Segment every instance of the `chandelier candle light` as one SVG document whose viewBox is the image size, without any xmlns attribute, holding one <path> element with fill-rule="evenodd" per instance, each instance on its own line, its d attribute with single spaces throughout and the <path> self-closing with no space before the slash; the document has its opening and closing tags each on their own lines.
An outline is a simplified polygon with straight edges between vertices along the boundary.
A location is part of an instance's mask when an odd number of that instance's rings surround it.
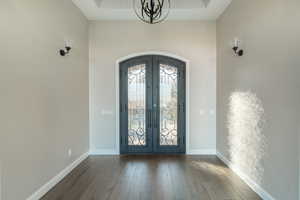
<svg viewBox="0 0 300 200">
<path fill-rule="evenodd" d="M 150 24 L 154 24 L 159 23 L 163 21 L 168 17 L 170 10 L 171 7 L 170 0 L 133 0 L 134 11 L 139 18 L 140 19 L 145 22 Z"/>
</svg>

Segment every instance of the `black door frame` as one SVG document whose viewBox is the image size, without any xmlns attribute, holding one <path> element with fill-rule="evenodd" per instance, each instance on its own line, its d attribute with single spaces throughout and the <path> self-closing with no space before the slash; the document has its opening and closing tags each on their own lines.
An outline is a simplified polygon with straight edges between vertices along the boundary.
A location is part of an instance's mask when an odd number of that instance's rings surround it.
<svg viewBox="0 0 300 200">
<path fill-rule="evenodd" d="M 119 128 L 119 145 L 121 154 L 186 154 L 186 120 L 187 116 L 186 107 L 186 67 L 186 62 L 172 57 L 160 55 L 154 55 L 150 54 L 146 55 L 133 57 L 118 63 L 119 77 Z M 178 118 L 178 146 L 159 146 L 159 131 L 160 130 L 159 123 L 154 123 L 152 122 L 160 118 L 159 103 L 159 64 L 166 64 L 174 66 L 178 69 L 178 113 L 179 111 Z M 128 146 L 128 121 L 127 104 L 128 98 L 127 83 L 128 85 L 127 75 L 128 67 L 139 64 L 146 64 L 146 74 L 147 72 L 146 80 L 147 92 L 146 96 L 151 97 L 146 99 L 146 121 L 147 137 L 146 141 L 147 146 Z M 153 107 L 153 102 L 158 102 L 156 108 Z M 148 113 L 150 109 L 151 114 Z M 150 121 L 150 127 L 148 124 Z M 155 87 L 158 89 L 153 89 Z M 153 120 L 153 118 L 157 119 Z"/>
</svg>

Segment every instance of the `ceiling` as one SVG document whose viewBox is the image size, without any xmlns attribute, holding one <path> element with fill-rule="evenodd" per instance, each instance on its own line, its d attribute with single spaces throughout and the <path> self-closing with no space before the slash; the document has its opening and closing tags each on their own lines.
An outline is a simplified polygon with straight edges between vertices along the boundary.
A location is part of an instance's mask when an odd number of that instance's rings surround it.
<svg viewBox="0 0 300 200">
<path fill-rule="evenodd" d="M 167 20 L 214 20 L 218 18 L 224 11 L 231 2 L 233 0 L 170 0 L 172 8 L 169 16 Z M 93 20 L 133 20 L 137 19 L 132 8 L 133 0 L 72 0 L 81 10 L 88 19 Z"/>
</svg>

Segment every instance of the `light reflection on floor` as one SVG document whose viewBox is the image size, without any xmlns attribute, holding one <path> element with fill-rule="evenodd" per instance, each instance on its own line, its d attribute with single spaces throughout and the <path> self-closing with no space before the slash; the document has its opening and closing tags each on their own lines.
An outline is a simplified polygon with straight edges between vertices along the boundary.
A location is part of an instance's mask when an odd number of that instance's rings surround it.
<svg viewBox="0 0 300 200">
<path fill-rule="evenodd" d="M 223 175 L 226 174 L 226 173 L 228 169 L 227 167 L 211 163 L 203 161 L 192 161 L 191 164 L 192 167 L 199 170 L 209 172 L 211 174 L 219 175 Z"/>
</svg>

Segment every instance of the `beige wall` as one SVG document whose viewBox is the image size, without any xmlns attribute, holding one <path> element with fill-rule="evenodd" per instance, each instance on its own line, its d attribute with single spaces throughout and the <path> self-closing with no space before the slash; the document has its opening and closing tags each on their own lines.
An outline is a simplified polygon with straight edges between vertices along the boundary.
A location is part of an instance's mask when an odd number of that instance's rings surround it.
<svg viewBox="0 0 300 200">
<path fill-rule="evenodd" d="M 229 106 L 229 97 L 235 92 L 245 92 L 249 91 L 260 100 L 264 110 L 264 125 L 260 137 L 264 141 L 260 143 L 265 147 L 258 147 L 259 150 L 264 150 L 265 155 L 260 161 L 256 160 L 251 163 L 262 165 L 261 181 L 259 185 L 277 199 L 281 200 L 285 199 L 292 200 L 298 199 L 298 191 L 299 187 L 298 180 L 298 157 L 297 127 L 299 123 L 300 81 L 299 77 L 300 71 L 300 61 L 299 57 L 300 47 L 299 5 L 300 1 L 296 0 L 234 0 L 217 23 L 218 62 L 217 67 L 217 149 L 229 159 L 233 159 L 228 140 L 230 139 L 227 125 Z M 240 57 L 233 57 L 230 42 L 234 37 L 239 37 L 242 41 L 246 56 Z M 246 150 L 245 155 L 249 152 L 256 152 L 248 141 L 253 141 L 251 134 L 246 143 Z M 236 122 L 235 130 L 250 127 L 242 122 Z M 248 163 L 250 159 L 259 159 L 255 155 L 239 159 Z M 250 133 L 259 133 L 259 129 L 252 129 Z M 254 174 L 246 173 L 251 179 L 255 179 Z M 237 135 L 245 133 L 243 132 L 237 133 Z M 243 119 L 248 119 L 245 115 Z"/>
<path fill-rule="evenodd" d="M 216 121 L 215 117 L 216 93 L 216 23 L 212 21 L 201 22 L 169 21 L 156 25 L 151 25 L 145 24 L 139 21 L 95 21 L 90 23 L 90 57 L 92 97 L 91 101 L 92 113 L 90 143 L 92 151 L 97 150 L 101 152 L 113 152 L 116 148 L 116 117 L 115 113 L 116 107 L 115 64 L 118 59 L 131 54 L 152 51 L 163 51 L 183 57 L 190 61 L 190 136 L 191 140 L 190 145 L 190 150 L 215 150 L 215 125 Z M 201 115 L 203 109 L 205 113 Z"/>
<path fill-rule="evenodd" d="M 1 96 L 0 101 L 0 139 L 1 143 L 0 147 L 2 166 L 2 200 L 24 200 L 73 161 L 89 149 L 88 138 L 88 22 L 74 5 L 68 0 L 0 0 L 0 92 Z M 72 40 L 74 48 L 69 56 L 65 57 L 58 56 L 58 49 L 64 47 L 64 39 Z M 69 148 L 74 151 L 70 158 L 67 152 Z"/>
</svg>

